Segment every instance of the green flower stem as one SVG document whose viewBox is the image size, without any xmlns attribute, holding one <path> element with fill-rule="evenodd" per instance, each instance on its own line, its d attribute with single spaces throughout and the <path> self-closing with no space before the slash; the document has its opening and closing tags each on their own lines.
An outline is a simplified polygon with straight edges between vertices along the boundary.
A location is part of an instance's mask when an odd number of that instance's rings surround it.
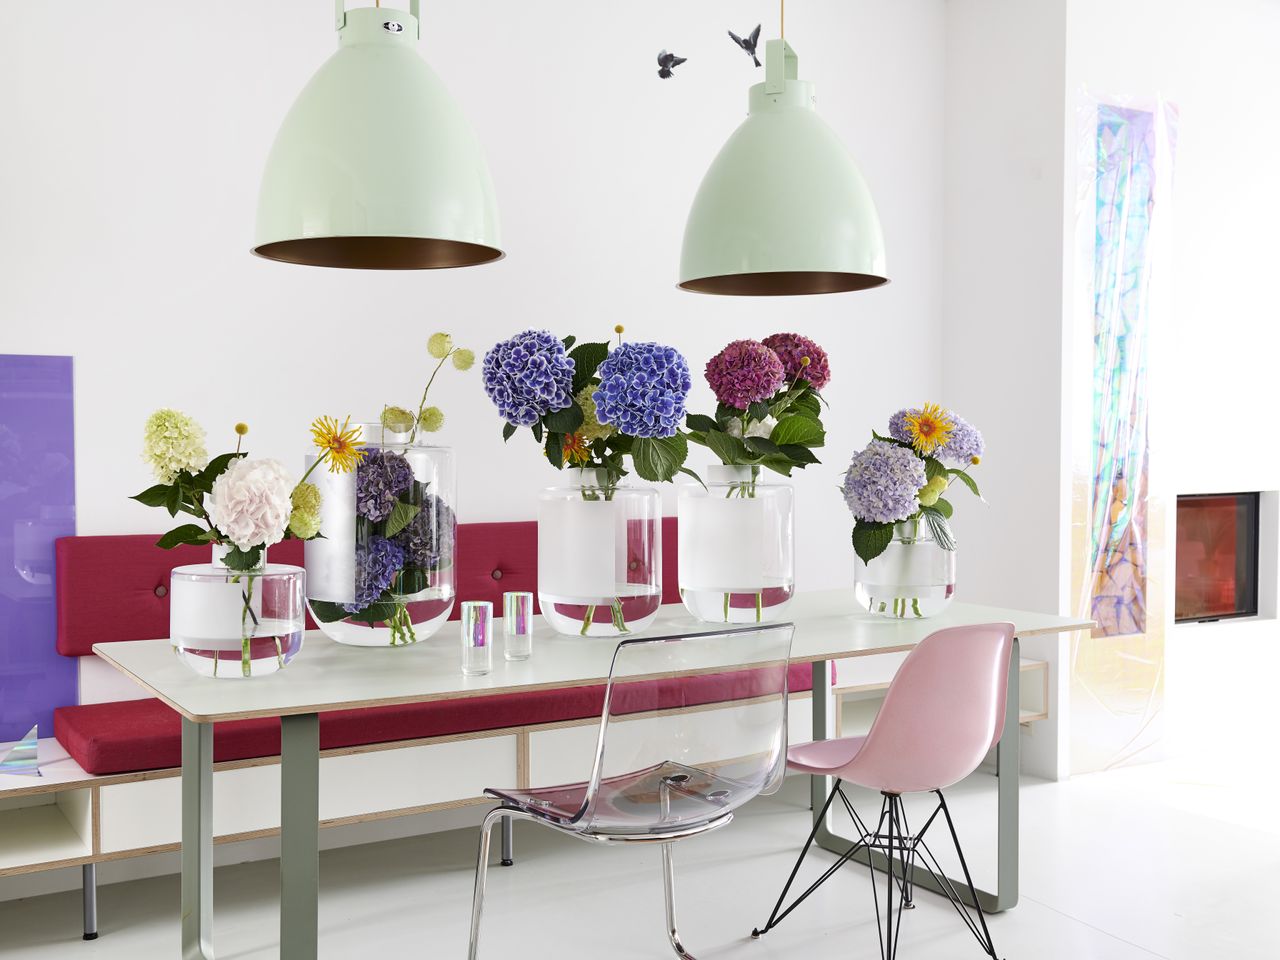
<svg viewBox="0 0 1280 960">
<path fill-rule="evenodd" d="M 317 467 L 328 458 L 330 451 L 326 449 L 318 456 L 311 466 L 307 468 L 302 477 L 294 488 L 300 487 Z"/>
<path fill-rule="evenodd" d="M 246 585 L 242 593 L 243 604 L 242 615 L 242 642 L 241 657 L 242 677 L 251 677 L 251 650 L 252 630 L 247 623 L 252 620 L 253 626 L 257 626 L 258 620 L 251 607 L 254 585 L 254 578 L 251 574 L 245 577 Z"/>
<path fill-rule="evenodd" d="M 407 609 L 407 605 L 403 603 L 396 603 L 394 612 L 387 623 L 391 633 L 391 645 L 409 645 L 417 642 L 416 636 L 410 616 Z"/>
<path fill-rule="evenodd" d="M 580 636 L 587 636 L 592 623 L 596 608 L 596 605 L 588 605 L 584 617 L 582 627 L 580 631 Z"/>
<path fill-rule="evenodd" d="M 621 633 L 625 634 L 630 632 L 625 620 L 621 599 L 615 597 L 612 601 L 611 606 L 613 626 Z"/>
<path fill-rule="evenodd" d="M 455 346 L 439 360 L 428 381 L 422 395 L 417 416 L 410 434 L 410 443 L 414 442 L 420 421 L 425 408 L 429 390 L 442 366 L 457 349 Z"/>
</svg>

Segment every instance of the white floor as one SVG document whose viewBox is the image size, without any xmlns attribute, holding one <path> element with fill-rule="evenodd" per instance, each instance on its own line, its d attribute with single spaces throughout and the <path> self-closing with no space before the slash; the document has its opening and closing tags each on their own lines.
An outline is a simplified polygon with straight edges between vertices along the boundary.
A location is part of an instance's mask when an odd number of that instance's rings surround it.
<svg viewBox="0 0 1280 960">
<path fill-rule="evenodd" d="M 1280 955 L 1280 839 L 1271 816 L 1262 829 L 1248 825 L 1250 809 L 1220 786 L 1190 782 L 1167 763 L 1090 776 L 1058 784 L 1028 781 L 1023 790 L 1022 897 L 1018 907 L 990 921 L 1000 955 L 1031 960 L 1135 960 L 1139 958 L 1273 960 Z M 879 952 L 866 868 L 848 867 L 762 941 L 751 942 L 747 933 L 765 919 L 809 824 L 804 781 L 792 778 L 779 796 L 759 800 L 726 830 L 676 847 L 682 935 L 701 958 L 874 957 Z M 625 960 L 671 956 L 664 934 L 657 849 L 600 849 L 520 824 L 516 868 L 492 870 L 484 939 L 486 957 L 555 958 L 577 955 Z M 321 955 L 325 957 L 463 957 L 465 950 L 475 839 L 471 830 L 328 851 L 321 857 Z M 159 958 L 177 956 L 179 908 L 176 876 L 104 886 L 100 892 L 101 938 L 92 944 L 79 942 L 79 896 L 70 892 L 0 904 L 0 956 L 29 958 Z M 277 865 L 269 861 L 220 868 L 215 877 L 215 943 L 220 960 L 276 957 Z M 901 958 L 981 957 L 978 947 L 944 900 L 923 892 L 902 925 Z M 809 876 L 834 858 L 822 852 L 810 865 Z M 957 811 L 963 839 L 967 824 Z"/>
</svg>

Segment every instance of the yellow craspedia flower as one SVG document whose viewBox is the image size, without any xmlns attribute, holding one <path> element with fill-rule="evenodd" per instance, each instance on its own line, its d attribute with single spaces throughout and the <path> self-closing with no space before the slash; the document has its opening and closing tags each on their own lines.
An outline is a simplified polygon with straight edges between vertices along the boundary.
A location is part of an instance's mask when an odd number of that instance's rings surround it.
<svg viewBox="0 0 1280 960">
<path fill-rule="evenodd" d="M 435 432 L 440 430 L 444 424 L 445 418 L 443 411 L 439 407 L 432 406 L 424 408 L 418 420 L 419 428 L 426 432 Z"/>
<path fill-rule="evenodd" d="M 291 494 L 291 506 L 294 512 L 301 512 L 318 514 L 322 503 L 322 496 L 319 489 L 315 484 L 308 482 L 302 482 L 295 487 Z"/>
<path fill-rule="evenodd" d="M 616 428 L 609 424 L 601 424 L 598 419 L 596 407 L 592 395 L 596 388 L 589 385 L 579 391 L 575 399 L 583 411 L 584 417 L 583 423 L 578 430 L 578 435 L 588 443 L 613 436 L 616 432 Z"/>
<path fill-rule="evenodd" d="M 349 415 L 340 426 L 334 417 L 322 416 L 314 421 L 311 428 L 314 444 L 326 458 L 330 472 L 343 473 L 354 469 L 364 456 L 364 450 L 358 449 L 365 444 L 361 438 L 362 428 L 358 425 L 352 429 Z"/>
<path fill-rule="evenodd" d="M 911 438 L 914 448 L 923 455 L 930 455 L 947 442 L 955 426 L 947 414 L 938 404 L 927 403 L 917 412 L 908 413 L 905 419 L 907 431 Z"/>
<path fill-rule="evenodd" d="M 406 433 L 412 430 L 416 419 L 415 415 L 412 411 L 396 406 L 388 406 L 383 409 L 380 419 L 381 424 L 384 429 L 394 433 Z"/>
<path fill-rule="evenodd" d="M 449 334 L 442 332 L 438 332 L 431 335 L 428 341 L 428 351 L 431 356 L 441 360 L 446 357 L 452 349 L 452 339 Z"/>
<path fill-rule="evenodd" d="M 234 427 L 234 432 L 239 436 L 245 436 L 249 431 L 249 424 L 242 422 L 237 422 Z"/>
<path fill-rule="evenodd" d="M 453 352 L 452 361 L 454 367 L 461 371 L 469 370 L 473 365 L 475 361 L 475 355 L 472 350 L 464 348 L 458 348 Z"/>
<path fill-rule="evenodd" d="M 927 482 L 918 492 L 918 499 L 921 506 L 934 506 L 947 487 L 947 480 L 941 476 L 937 476 Z"/>
<path fill-rule="evenodd" d="M 625 332 L 624 326 L 620 324 L 616 324 L 614 328 L 614 333 L 620 335 Z"/>
<path fill-rule="evenodd" d="M 144 430 L 143 458 L 150 465 L 157 482 L 171 485 L 181 471 L 196 473 L 204 469 L 209 460 L 205 442 L 205 431 L 194 419 L 182 412 L 171 408 L 160 408 L 147 419 Z"/>
<path fill-rule="evenodd" d="M 981 463 L 982 458 L 978 455 L 975 455 L 970 458 L 971 465 L 977 465 Z"/>
<path fill-rule="evenodd" d="M 320 521 L 319 514 L 302 510 L 294 510 L 289 517 L 288 530 L 298 539 L 309 540 L 316 536 L 320 530 Z"/>
</svg>

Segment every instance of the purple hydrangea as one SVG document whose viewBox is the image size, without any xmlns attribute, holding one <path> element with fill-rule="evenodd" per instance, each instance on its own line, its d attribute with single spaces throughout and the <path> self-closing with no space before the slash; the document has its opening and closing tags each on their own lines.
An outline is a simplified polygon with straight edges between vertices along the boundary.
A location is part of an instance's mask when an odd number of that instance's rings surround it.
<svg viewBox="0 0 1280 960">
<path fill-rule="evenodd" d="M 355 554 L 355 586 L 354 601 L 343 608 L 349 613 L 357 613 L 376 601 L 390 586 L 395 577 L 404 566 L 404 551 L 398 545 L 383 537 L 373 536 L 367 543 L 357 546 Z"/>
<path fill-rule="evenodd" d="M 919 408 L 905 408 L 898 411 L 891 416 L 888 424 L 889 436 L 898 441 L 910 444 L 914 442 L 907 424 L 907 417 L 913 415 L 918 415 L 920 412 Z"/>
<path fill-rule="evenodd" d="M 830 371 L 828 357 L 824 349 L 811 339 L 795 333 L 778 333 L 765 338 L 762 343 L 775 352 L 783 363 L 785 374 L 788 379 L 800 378 L 808 382 L 817 391 L 822 390 L 830 380 Z M 809 361 L 808 365 L 803 362 L 806 357 Z"/>
<path fill-rule="evenodd" d="M 547 331 L 527 330 L 495 345 L 486 353 L 482 365 L 482 377 L 486 393 L 507 422 L 519 426 L 531 426 L 546 414 L 569 407 L 572 402 L 571 390 L 575 364 L 568 356 L 563 342 Z"/>
<path fill-rule="evenodd" d="M 367 451 L 356 470 L 356 507 L 358 515 L 374 522 L 386 519 L 390 514 L 397 500 L 411 488 L 414 478 L 413 469 L 404 456 L 389 450 L 374 449 Z"/>
<path fill-rule="evenodd" d="M 934 453 L 937 458 L 963 464 L 972 463 L 974 458 L 983 456 L 985 445 L 983 436 L 977 428 L 954 413 L 949 414 L 953 424 L 953 430 L 947 442 Z"/>
<path fill-rule="evenodd" d="M 847 504 L 856 519 L 886 523 L 898 522 L 907 518 L 919 508 L 918 492 L 926 481 L 925 467 L 922 459 L 909 449 L 888 442 L 872 440 L 865 449 L 854 456 L 843 483 L 843 492 Z"/>
<path fill-rule="evenodd" d="M 407 525 L 393 538 L 393 542 L 402 548 L 407 564 L 428 570 L 434 570 L 449 566 L 452 562 L 455 541 L 456 519 L 454 511 L 443 499 L 433 494 L 427 494 L 421 509 Z"/>
<path fill-rule="evenodd" d="M 602 382 L 592 395 L 599 423 L 615 425 L 625 435 L 652 438 L 674 436 L 685 414 L 685 402 L 692 385 L 691 377 L 686 359 L 675 348 L 655 343 L 627 343 L 612 350 L 596 371 Z"/>
<path fill-rule="evenodd" d="M 738 340 L 730 343 L 706 364 L 705 377 L 720 403 L 743 411 L 752 403 L 770 399 L 784 384 L 786 375 L 782 361 L 774 351 L 757 340 Z"/>
</svg>

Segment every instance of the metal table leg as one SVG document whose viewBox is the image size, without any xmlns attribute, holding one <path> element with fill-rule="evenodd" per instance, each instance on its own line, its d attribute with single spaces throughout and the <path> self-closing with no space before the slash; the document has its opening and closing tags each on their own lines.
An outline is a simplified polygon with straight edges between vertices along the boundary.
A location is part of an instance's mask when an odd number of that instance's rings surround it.
<svg viewBox="0 0 1280 960">
<path fill-rule="evenodd" d="M 998 815 L 997 832 L 997 888 L 995 893 L 979 889 L 977 895 L 982 909 L 988 913 L 1002 912 L 1015 906 L 1018 900 L 1019 762 L 1020 740 L 1019 728 L 1020 706 L 1020 647 L 1015 638 L 1008 677 L 1006 717 L 1002 734 L 996 749 Z M 820 820 L 814 843 L 833 853 L 844 854 L 856 840 L 836 833 L 830 828 L 830 813 L 823 818 L 826 801 L 832 787 L 831 778 L 814 775 L 811 779 L 811 803 L 816 824 Z M 813 666 L 813 739 L 830 739 L 834 717 L 830 716 L 830 663 L 817 661 Z M 911 867 L 911 885 L 946 894 L 927 872 L 918 865 Z M 861 850 L 852 857 L 861 863 L 872 862 L 879 869 L 886 870 L 887 859 L 879 850 Z M 967 886 L 962 879 L 951 878 L 953 885 L 967 897 Z"/>
<path fill-rule="evenodd" d="M 91 863 L 82 865 L 83 940 L 89 941 L 97 939 L 98 935 L 96 876 L 96 864 Z"/>
<path fill-rule="evenodd" d="M 282 960 L 316 960 L 318 944 L 319 726 L 318 714 L 281 717 L 282 756 L 281 761 L 281 857 L 280 863 L 281 901 L 280 937 Z"/>
<path fill-rule="evenodd" d="M 181 864 L 182 960 L 213 960 L 212 935 L 212 891 L 213 869 L 212 818 L 213 728 L 211 724 L 198 724 L 184 717 L 182 721 L 182 770 L 181 783 L 182 805 Z"/>
</svg>

